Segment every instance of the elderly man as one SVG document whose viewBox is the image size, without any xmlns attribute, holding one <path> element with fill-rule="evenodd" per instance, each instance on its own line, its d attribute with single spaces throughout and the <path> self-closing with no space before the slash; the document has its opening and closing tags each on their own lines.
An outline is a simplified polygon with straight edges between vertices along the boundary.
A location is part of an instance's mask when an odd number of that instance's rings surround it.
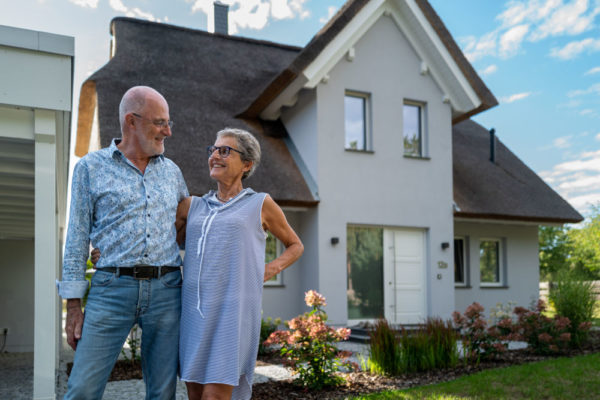
<svg viewBox="0 0 600 400">
<path fill-rule="evenodd" d="M 100 399 L 111 371 L 130 330 L 136 321 L 142 329 L 142 366 L 146 389 L 146 399 L 174 399 L 178 359 L 181 283 L 181 260 L 176 242 L 175 216 L 178 202 L 189 195 L 179 167 L 163 156 L 164 140 L 172 135 L 168 104 L 162 95 L 150 87 L 139 86 L 129 89 L 123 96 L 119 109 L 122 138 L 113 140 L 110 147 L 88 154 L 77 163 L 73 173 L 71 206 L 63 269 L 63 281 L 59 283 L 59 295 L 67 300 L 66 334 L 69 345 L 76 350 L 74 362 L 65 399 Z M 88 286 L 84 276 L 90 241 L 103 253 L 92 280 L 84 315 L 81 308 L 81 300 Z"/>
</svg>

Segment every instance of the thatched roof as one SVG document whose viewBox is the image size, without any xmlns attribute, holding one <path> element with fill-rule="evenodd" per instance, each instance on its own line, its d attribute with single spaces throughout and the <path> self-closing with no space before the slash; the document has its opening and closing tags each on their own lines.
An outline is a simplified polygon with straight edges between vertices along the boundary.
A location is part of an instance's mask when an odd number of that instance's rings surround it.
<svg viewBox="0 0 600 400">
<path fill-rule="evenodd" d="M 235 117 L 258 95 L 263 87 L 297 55 L 299 48 L 267 42 L 217 34 L 128 18 L 115 18 L 110 25 L 116 47 L 116 53 L 109 63 L 92 75 L 83 85 L 79 112 L 90 113 L 88 103 L 97 96 L 98 115 L 101 147 L 107 147 L 113 137 L 119 137 L 118 105 L 124 92 L 134 85 L 152 86 L 164 95 L 170 107 L 170 115 L 174 123 L 173 136 L 167 140 L 165 155 L 173 160 L 181 169 L 191 193 L 201 195 L 215 185 L 208 175 L 205 148 L 214 142 L 216 132 L 226 126 L 243 128 L 253 133 L 262 145 L 263 157 L 258 170 L 245 184 L 258 191 L 267 191 L 282 205 L 312 205 L 317 202 L 282 139 L 266 135 L 261 121 L 257 119 L 239 119 Z"/>
<path fill-rule="evenodd" d="M 128 18 L 115 18 L 111 24 L 115 57 L 83 83 L 80 99 L 76 154 L 81 156 L 88 151 L 94 111 L 97 107 L 101 148 L 108 146 L 112 138 L 120 136 L 118 117 L 118 104 L 124 92 L 133 85 L 148 85 L 160 91 L 169 102 L 171 119 L 175 122 L 173 137 L 167 141 L 165 154 L 180 166 L 191 194 L 202 195 L 215 185 L 208 175 L 205 147 L 213 142 L 217 131 L 227 126 L 244 128 L 255 134 L 263 148 L 263 160 L 256 174 L 244 184 L 257 190 L 270 193 L 279 204 L 291 206 L 312 206 L 318 203 L 316 190 L 303 165 L 290 145 L 289 137 L 281 120 L 269 122 L 260 119 L 256 112 L 248 111 L 272 98 L 281 85 L 291 82 L 292 76 L 315 57 L 365 4 L 366 0 L 350 0 L 304 49 L 269 42 L 216 34 L 169 25 Z M 489 162 L 489 135 L 484 128 L 472 121 L 468 120 L 455 125 L 453 131 L 454 181 L 454 199 L 457 206 L 456 217 L 519 220 L 542 222 L 575 222 L 583 219 L 579 214 L 502 144 L 498 142 L 496 164 Z M 466 60 L 430 5 L 424 0 L 416 1 L 484 103 L 479 107 L 488 108 L 496 104 L 496 100 Z"/>
<path fill-rule="evenodd" d="M 453 197 L 457 207 L 455 217 L 529 221 L 556 223 L 579 222 L 584 218 L 518 158 L 496 137 L 495 163 L 490 161 L 490 135 L 488 130 L 471 120 L 467 120 L 453 126 Z"/>
</svg>

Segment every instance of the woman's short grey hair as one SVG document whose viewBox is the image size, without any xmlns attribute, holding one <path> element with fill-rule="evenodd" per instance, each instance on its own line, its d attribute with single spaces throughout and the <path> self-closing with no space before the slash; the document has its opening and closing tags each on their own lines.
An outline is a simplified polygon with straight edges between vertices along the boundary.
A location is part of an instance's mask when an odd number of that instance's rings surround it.
<svg viewBox="0 0 600 400">
<path fill-rule="evenodd" d="M 235 139 L 237 143 L 237 149 L 242 152 L 241 157 L 242 161 L 250 161 L 253 163 L 251 169 L 243 174 L 242 179 L 246 179 L 252 175 L 260 163 L 261 157 L 261 149 L 258 140 L 250 133 L 242 129 L 234 128 L 225 128 L 217 133 L 217 139 L 225 137 L 231 137 Z"/>
</svg>

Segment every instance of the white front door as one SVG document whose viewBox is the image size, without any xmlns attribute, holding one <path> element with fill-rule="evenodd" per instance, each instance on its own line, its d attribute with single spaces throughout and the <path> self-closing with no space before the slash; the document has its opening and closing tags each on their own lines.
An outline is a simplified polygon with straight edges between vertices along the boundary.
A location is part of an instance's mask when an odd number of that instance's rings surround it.
<svg viewBox="0 0 600 400">
<path fill-rule="evenodd" d="M 410 324 L 423 323 L 426 318 L 426 307 L 425 234 L 425 230 L 409 229 L 384 229 L 384 302 L 385 318 L 392 324 Z"/>
</svg>

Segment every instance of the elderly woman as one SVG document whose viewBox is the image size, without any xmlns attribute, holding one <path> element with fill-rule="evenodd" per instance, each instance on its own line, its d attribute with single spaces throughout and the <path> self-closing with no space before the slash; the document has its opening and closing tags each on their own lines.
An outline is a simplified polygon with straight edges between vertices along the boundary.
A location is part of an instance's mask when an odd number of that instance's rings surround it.
<svg viewBox="0 0 600 400">
<path fill-rule="evenodd" d="M 273 277 L 298 259 L 303 251 L 303 245 L 287 221 L 281 209 L 268 194 L 256 192 L 242 185 L 243 180 L 252 175 L 259 163 L 261 154 L 259 143 L 250 133 L 239 129 L 227 128 L 217 133 L 215 144 L 208 147 L 208 165 L 211 178 L 217 182 L 217 191 L 212 190 L 202 197 L 188 197 L 180 203 L 177 212 L 177 230 L 182 234 L 185 228 L 185 254 L 180 339 L 180 373 L 187 386 L 189 399 L 250 399 L 260 333 L 261 303 L 263 282 Z M 268 230 L 286 246 L 280 257 L 265 265 L 265 247 Z"/>
</svg>

